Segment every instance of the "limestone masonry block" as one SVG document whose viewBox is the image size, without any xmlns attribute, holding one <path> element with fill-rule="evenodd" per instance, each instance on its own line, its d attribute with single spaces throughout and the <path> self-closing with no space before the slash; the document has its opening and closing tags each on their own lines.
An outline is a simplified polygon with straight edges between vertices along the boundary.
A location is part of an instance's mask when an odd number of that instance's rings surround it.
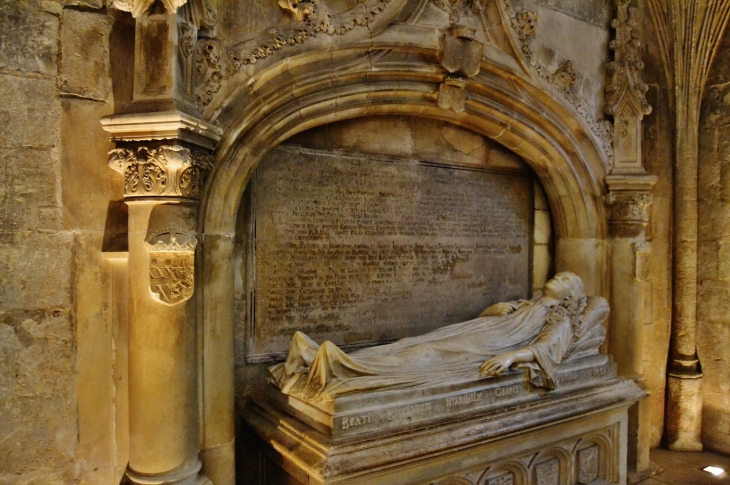
<svg viewBox="0 0 730 485">
<path fill-rule="evenodd" d="M 59 20 L 57 16 L 41 11 L 41 0 L 3 0 L 0 4 L 0 57 L 0 71 L 18 71 L 24 73 L 31 73 L 46 76 L 54 76 L 56 71 L 56 59 L 58 48 L 58 37 Z"/>
<path fill-rule="evenodd" d="M 59 78 L 59 84 L 61 93 L 109 102 L 111 91 L 111 80 L 109 76 L 109 34 L 112 27 L 108 15 L 65 9 L 61 33 L 61 58 Z"/>
<path fill-rule="evenodd" d="M 60 123 L 55 80 L 49 80 L 0 75 L 0 146 L 17 146 L 50 147 L 57 144 Z"/>
</svg>

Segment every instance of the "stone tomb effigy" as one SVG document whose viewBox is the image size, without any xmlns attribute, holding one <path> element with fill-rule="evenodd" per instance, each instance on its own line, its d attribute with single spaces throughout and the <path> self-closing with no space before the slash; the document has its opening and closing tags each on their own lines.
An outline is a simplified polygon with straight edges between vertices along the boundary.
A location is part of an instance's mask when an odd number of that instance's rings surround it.
<svg viewBox="0 0 730 485">
<path fill-rule="evenodd" d="M 250 476 L 258 484 L 336 484 L 544 485 L 626 483 L 627 410 L 645 395 L 632 381 L 618 377 L 611 357 L 597 352 L 606 332 L 601 325 L 609 310 L 604 299 L 597 297 L 582 298 L 582 307 L 570 295 L 561 302 L 550 298 L 571 284 L 566 274 L 559 274 L 546 285 L 544 296 L 532 300 L 495 304 L 479 318 L 391 344 L 346 354 L 329 342 L 317 345 L 302 334 L 294 337 L 286 363 L 271 367 L 272 385 L 267 397 L 252 401 L 245 415 Z M 485 346 L 486 363 L 481 366 L 469 352 Z M 463 355 L 449 353 L 454 344 L 463 346 Z"/>
</svg>

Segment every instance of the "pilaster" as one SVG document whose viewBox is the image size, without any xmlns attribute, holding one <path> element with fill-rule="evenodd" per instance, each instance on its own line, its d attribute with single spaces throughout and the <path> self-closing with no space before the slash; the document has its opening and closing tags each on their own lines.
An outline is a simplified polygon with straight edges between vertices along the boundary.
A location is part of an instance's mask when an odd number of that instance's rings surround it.
<svg viewBox="0 0 730 485">
<path fill-rule="evenodd" d="M 213 152 L 222 131 L 199 117 L 193 101 L 194 65 L 201 11 L 199 0 L 186 5 L 186 0 L 165 0 L 162 5 L 147 0 L 115 1 L 115 7 L 131 12 L 136 19 L 135 73 L 133 102 L 121 113 L 101 120 L 117 147 L 109 152 L 109 166 L 124 177 L 124 199 L 129 209 L 128 239 L 129 243 L 127 300 L 129 335 L 129 463 L 126 476 L 133 485 L 199 485 L 212 483 L 201 470 L 200 409 L 197 290 L 200 286 L 200 256 L 202 244 L 197 232 L 199 206 L 207 178 L 213 167 Z"/>
<path fill-rule="evenodd" d="M 609 352 L 614 355 L 620 374 L 631 378 L 642 388 L 644 375 L 643 360 L 646 349 L 646 328 L 652 324 L 652 290 L 650 269 L 651 243 L 646 231 L 650 220 L 650 208 L 653 198 L 652 189 L 658 178 L 647 173 L 642 163 L 642 120 L 653 110 L 644 96 L 648 88 L 641 78 L 643 64 L 639 56 L 640 43 L 633 31 L 635 23 L 629 0 L 615 0 L 616 14 L 611 26 L 615 29 L 615 37 L 610 46 L 614 52 L 614 60 L 608 64 L 609 80 L 606 90 L 606 112 L 613 117 L 613 167 L 606 179 L 608 193 L 606 200 L 609 211 L 609 236 L 611 243 L 611 322 L 609 332 Z M 650 474 L 653 467 L 649 459 L 650 439 L 650 426 L 649 403 L 645 400 L 634 405 L 629 412 L 628 464 L 630 481 L 637 481 Z"/>
</svg>

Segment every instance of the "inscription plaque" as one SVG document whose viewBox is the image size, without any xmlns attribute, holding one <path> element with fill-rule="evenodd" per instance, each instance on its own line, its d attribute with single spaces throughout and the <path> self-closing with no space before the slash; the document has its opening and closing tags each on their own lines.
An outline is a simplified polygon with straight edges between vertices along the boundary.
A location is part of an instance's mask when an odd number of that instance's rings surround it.
<svg viewBox="0 0 730 485">
<path fill-rule="evenodd" d="M 529 297 L 531 243 L 533 201 L 529 173 L 502 173 L 413 162 L 357 157 L 326 152 L 280 147 L 272 151 L 259 166 L 250 184 L 249 253 L 250 330 L 247 361 L 258 362 L 283 357 L 294 331 L 301 330 L 317 341 L 328 339 L 345 346 L 369 345 L 421 334 L 441 326 L 474 318 L 491 303 Z"/>
</svg>

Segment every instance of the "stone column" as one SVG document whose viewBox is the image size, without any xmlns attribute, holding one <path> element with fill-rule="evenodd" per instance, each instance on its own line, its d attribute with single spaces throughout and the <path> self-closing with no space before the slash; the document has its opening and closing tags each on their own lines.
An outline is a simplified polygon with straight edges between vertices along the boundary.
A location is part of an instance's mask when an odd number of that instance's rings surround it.
<svg viewBox="0 0 730 485">
<path fill-rule="evenodd" d="M 701 430 L 702 416 L 702 375 L 696 347 L 697 317 L 698 162 L 699 117 L 702 97 L 708 74 L 730 17 L 730 0 L 715 0 L 700 2 L 688 2 L 681 0 L 648 0 L 668 84 L 673 91 L 675 132 L 674 171 L 673 290 L 673 310 L 671 358 L 667 381 L 667 410 L 665 430 L 669 448 L 674 450 L 691 451 L 702 450 Z"/>
<path fill-rule="evenodd" d="M 652 289 L 649 269 L 651 246 L 646 237 L 646 227 L 649 221 L 649 209 L 652 199 L 650 190 L 657 178 L 648 176 L 639 177 L 608 176 L 609 194 L 606 200 L 610 207 L 609 234 L 611 245 L 611 317 L 609 331 L 609 351 L 615 358 L 620 375 L 632 378 L 638 385 L 648 392 L 643 383 L 644 372 L 643 360 L 646 349 L 645 328 L 652 324 Z M 628 471 L 633 483 L 649 475 L 654 467 L 649 457 L 651 443 L 650 414 L 649 401 L 645 399 L 634 405 L 629 412 L 629 430 L 627 447 Z"/>
<path fill-rule="evenodd" d="M 212 168 L 212 156 L 202 147 L 182 144 L 179 137 L 153 143 L 129 140 L 134 136 L 134 127 L 144 123 L 150 130 L 154 116 L 134 115 L 135 122 L 124 116 L 103 120 L 115 139 L 125 138 L 125 143 L 110 152 L 109 165 L 125 177 L 125 200 L 129 208 L 128 306 L 129 310 L 129 464 L 127 475 L 133 484 L 202 484 L 211 482 L 200 473 L 199 398 L 198 382 L 199 370 L 197 312 L 195 295 L 196 283 L 196 257 L 200 245 L 196 233 L 199 203 L 206 176 Z"/>
</svg>

